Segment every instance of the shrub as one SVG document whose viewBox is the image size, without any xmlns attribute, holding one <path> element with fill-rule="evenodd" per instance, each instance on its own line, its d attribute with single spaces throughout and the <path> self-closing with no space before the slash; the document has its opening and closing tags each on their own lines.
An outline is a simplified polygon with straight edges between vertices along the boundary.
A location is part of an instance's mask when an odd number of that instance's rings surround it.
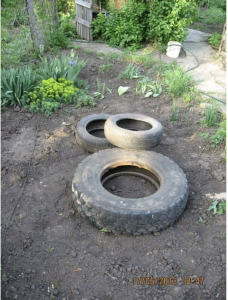
<svg viewBox="0 0 228 300">
<path fill-rule="evenodd" d="M 7 70 L 3 69 L 2 71 L 1 78 L 1 106 L 14 105 L 23 105 L 25 102 L 29 92 L 31 92 L 35 88 L 37 80 L 37 75 L 32 69 L 30 66 L 26 66 L 28 67 L 20 68 L 14 68 Z"/>
<path fill-rule="evenodd" d="M 213 33 L 210 37 L 209 40 L 209 44 L 215 47 L 219 47 L 221 42 L 222 36 L 223 35 L 219 34 L 216 32 L 217 33 Z"/>
<path fill-rule="evenodd" d="M 167 45 L 168 41 L 173 41 L 183 42 L 186 36 L 187 29 L 187 25 L 191 24 L 196 13 L 196 6 L 194 0 L 162 0 L 164 1 L 156 0 L 152 0 L 150 3 L 149 17 L 147 35 L 148 36 L 147 40 L 150 41 L 150 40 L 155 41 L 155 40 L 162 45 Z"/>
<path fill-rule="evenodd" d="M 29 93 L 29 95 L 26 106 L 31 113 L 35 113 L 39 111 L 43 111 L 46 115 L 50 115 L 53 111 L 56 112 L 62 103 L 70 104 L 72 103 L 76 103 L 78 95 L 79 89 L 74 87 L 73 81 L 69 81 L 63 78 L 59 78 L 57 81 L 51 78 L 47 80 L 42 80 L 41 84 L 37 87 L 36 87 L 34 91 Z"/>
<path fill-rule="evenodd" d="M 110 45 L 120 46 L 122 48 L 127 47 L 132 50 L 136 50 L 142 46 L 142 42 L 146 40 L 146 31 L 148 20 L 148 15 L 149 11 L 147 3 L 142 3 L 131 0 L 127 2 L 125 7 L 118 11 L 113 9 L 110 10 L 110 14 L 107 19 L 103 14 L 99 14 L 96 19 L 92 22 L 93 30 L 92 34 L 94 38 L 101 38 L 104 40 L 108 41 Z"/>
<path fill-rule="evenodd" d="M 199 15 L 199 21 L 200 21 L 205 24 L 220 24 L 225 23 L 226 17 L 226 12 L 222 9 L 215 6 L 212 6 L 208 9 L 202 12 L 202 10 Z"/>
<path fill-rule="evenodd" d="M 78 76 L 83 67 L 85 66 L 86 62 L 82 60 L 83 61 L 78 61 L 78 59 L 75 55 L 74 51 L 72 50 L 70 58 L 69 56 L 63 55 L 59 58 L 51 58 L 48 62 L 47 58 L 42 59 L 42 61 L 38 70 L 38 74 L 40 79 L 47 79 L 52 78 L 57 81 L 58 81 L 59 78 L 64 78 L 68 80 L 73 81 L 75 85 L 79 85 L 79 81 Z"/>
</svg>

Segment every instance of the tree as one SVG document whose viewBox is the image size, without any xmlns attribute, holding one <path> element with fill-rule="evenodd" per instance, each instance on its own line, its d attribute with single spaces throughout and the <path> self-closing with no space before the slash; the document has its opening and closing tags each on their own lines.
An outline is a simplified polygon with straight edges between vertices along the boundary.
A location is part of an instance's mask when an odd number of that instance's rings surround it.
<svg viewBox="0 0 228 300">
<path fill-rule="evenodd" d="M 44 45 L 45 43 L 44 33 L 39 29 L 38 30 L 38 26 L 34 9 L 34 5 L 33 0 L 25 0 L 25 3 L 27 10 L 29 18 L 30 29 L 32 41 L 33 41 L 34 47 L 39 49 L 41 45 Z"/>
</svg>

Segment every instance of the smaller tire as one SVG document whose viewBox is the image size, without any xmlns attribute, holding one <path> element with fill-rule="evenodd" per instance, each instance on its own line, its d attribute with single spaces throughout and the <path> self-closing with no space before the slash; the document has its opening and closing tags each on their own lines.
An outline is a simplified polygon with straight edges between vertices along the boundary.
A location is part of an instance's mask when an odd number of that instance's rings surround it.
<svg viewBox="0 0 228 300">
<path fill-rule="evenodd" d="M 104 131 L 105 136 L 109 142 L 116 146 L 120 148 L 131 150 L 148 150 L 158 145 L 162 138 L 163 132 L 163 128 L 160 122 L 150 117 L 142 115 L 136 114 L 126 113 L 128 114 L 120 114 L 109 117 L 107 121 L 105 122 Z"/>
<path fill-rule="evenodd" d="M 106 121 L 110 116 L 109 114 L 95 114 L 84 117 L 80 120 L 76 127 L 75 134 L 77 143 L 82 147 L 88 151 L 91 152 L 95 152 L 109 148 L 113 148 L 113 145 L 105 138 L 104 133 L 104 125 Z"/>
</svg>

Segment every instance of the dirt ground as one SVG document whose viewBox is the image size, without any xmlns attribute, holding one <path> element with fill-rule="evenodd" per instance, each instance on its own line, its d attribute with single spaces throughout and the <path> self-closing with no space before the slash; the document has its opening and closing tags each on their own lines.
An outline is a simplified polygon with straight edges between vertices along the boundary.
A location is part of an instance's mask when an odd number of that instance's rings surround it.
<svg viewBox="0 0 228 300">
<path fill-rule="evenodd" d="M 181 104 L 179 122 L 170 122 L 172 107 L 172 99 L 164 92 L 157 98 L 152 99 L 144 98 L 134 92 L 136 81 L 117 79 L 118 73 L 126 68 L 127 62 L 100 59 L 96 53 L 91 53 L 78 49 L 79 58 L 87 60 L 87 64 L 81 73 L 81 79 L 87 79 L 90 85 L 90 92 L 96 92 L 96 78 L 112 90 L 112 94 L 106 90 L 105 99 L 96 101 L 96 107 L 76 109 L 74 105 L 62 107 L 58 113 L 47 117 L 42 114 L 32 115 L 25 111 L 17 108 L 9 108 L 1 113 L 2 133 L 2 237 L 20 193 L 23 192 L 12 219 L 5 241 L 2 259 L 2 299 L 35 300 L 57 299 L 66 300 L 133 300 L 137 299 L 160 300 L 181 300 L 226 299 L 226 215 L 215 215 L 206 209 L 212 204 L 208 194 L 217 194 L 225 192 L 225 166 L 223 148 L 211 149 L 208 140 L 198 134 L 202 132 L 212 134 L 217 129 L 201 127 L 202 113 L 198 105 L 192 106 Z M 105 233 L 90 225 L 88 221 L 82 218 L 75 209 L 72 197 L 71 184 L 75 170 L 80 162 L 90 154 L 76 143 L 74 132 L 76 126 L 80 119 L 90 114 L 99 113 L 117 114 L 127 112 L 144 114 L 160 121 L 164 129 L 163 140 L 152 150 L 170 158 L 180 166 L 186 174 L 190 191 L 187 206 L 181 218 L 172 226 L 163 231 L 151 235 L 127 236 Z M 100 65 L 113 63 L 113 70 L 107 74 L 99 71 Z M 117 88 L 121 85 L 131 87 L 126 94 L 118 97 Z M 29 161 L 33 157 L 27 183 L 23 186 Z M 151 70 L 144 69 L 142 74 L 156 74 Z M 153 284 L 152 275 L 155 281 L 159 278 L 158 284 Z M 150 282 L 145 281 L 146 276 L 150 278 Z M 197 277 L 201 278 L 194 282 Z"/>
</svg>

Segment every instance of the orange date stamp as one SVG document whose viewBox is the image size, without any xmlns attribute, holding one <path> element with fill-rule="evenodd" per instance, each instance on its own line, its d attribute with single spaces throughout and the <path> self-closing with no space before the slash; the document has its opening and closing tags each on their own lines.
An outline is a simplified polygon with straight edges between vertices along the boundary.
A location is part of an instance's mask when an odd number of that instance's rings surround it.
<svg viewBox="0 0 228 300">
<path fill-rule="evenodd" d="M 203 285 L 204 279 L 205 278 L 201 276 L 199 277 L 193 278 L 189 276 L 190 277 L 181 277 L 181 281 L 180 279 L 179 281 L 177 277 L 157 277 L 151 276 L 149 277 L 133 277 L 133 285 L 157 285 L 161 286 L 166 285 L 176 285 L 180 284 L 187 285 Z"/>
</svg>

